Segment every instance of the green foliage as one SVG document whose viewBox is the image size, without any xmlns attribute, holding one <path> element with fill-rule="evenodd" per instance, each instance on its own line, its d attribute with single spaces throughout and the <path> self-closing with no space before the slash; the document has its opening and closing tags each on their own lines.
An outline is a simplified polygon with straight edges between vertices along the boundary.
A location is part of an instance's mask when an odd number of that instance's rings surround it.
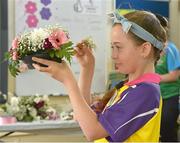
<svg viewBox="0 0 180 143">
<path fill-rule="evenodd" d="M 20 73 L 19 68 L 19 61 L 11 61 L 9 64 L 9 69 L 12 76 L 15 77 L 19 74 L 17 73 Z"/>
<path fill-rule="evenodd" d="M 8 52 L 6 52 L 4 56 L 5 60 L 8 60 L 11 56 L 12 55 Z"/>
<path fill-rule="evenodd" d="M 61 59 L 65 58 L 71 65 L 72 56 L 74 55 L 74 49 L 72 47 L 73 43 L 71 41 L 69 42 L 64 44 L 60 46 L 60 48 L 56 50 L 51 50 L 49 53 L 50 57 L 53 58 L 55 57 Z"/>
</svg>

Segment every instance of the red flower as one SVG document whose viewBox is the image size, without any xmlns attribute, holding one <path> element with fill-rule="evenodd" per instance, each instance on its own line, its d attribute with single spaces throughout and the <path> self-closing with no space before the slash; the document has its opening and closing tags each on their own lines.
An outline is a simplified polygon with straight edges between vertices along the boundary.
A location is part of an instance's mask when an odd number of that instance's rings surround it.
<svg viewBox="0 0 180 143">
<path fill-rule="evenodd" d="M 37 110 L 38 109 L 44 106 L 44 101 L 40 101 L 37 103 L 36 102 L 34 106 Z"/>
<path fill-rule="evenodd" d="M 48 38 L 46 38 L 44 43 L 43 46 L 45 49 L 50 49 L 54 47 L 52 45 Z"/>
</svg>

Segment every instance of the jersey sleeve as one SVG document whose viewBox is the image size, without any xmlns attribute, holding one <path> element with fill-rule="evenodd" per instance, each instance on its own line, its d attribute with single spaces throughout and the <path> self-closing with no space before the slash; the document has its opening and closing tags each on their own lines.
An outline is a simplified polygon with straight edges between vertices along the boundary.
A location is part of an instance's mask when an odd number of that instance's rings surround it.
<svg viewBox="0 0 180 143">
<path fill-rule="evenodd" d="M 98 119 L 101 124 L 104 128 L 109 133 L 109 137 L 106 137 L 114 141 L 120 142 L 124 141 L 144 125 L 155 115 L 159 107 L 160 95 L 159 85 L 158 87 L 143 83 L 143 84 L 138 85 L 134 88 L 129 88 L 125 95 L 118 102 L 111 106 L 106 108 L 102 113 L 98 114 Z"/>
<path fill-rule="evenodd" d="M 168 45 L 167 52 L 167 63 L 168 71 L 172 71 L 175 70 L 180 69 L 180 52 L 172 42 L 171 41 Z"/>
</svg>

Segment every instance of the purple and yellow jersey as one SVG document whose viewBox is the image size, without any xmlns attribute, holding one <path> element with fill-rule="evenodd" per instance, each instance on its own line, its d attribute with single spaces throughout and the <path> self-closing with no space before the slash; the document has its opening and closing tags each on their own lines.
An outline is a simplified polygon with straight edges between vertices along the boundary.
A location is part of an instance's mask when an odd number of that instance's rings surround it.
<svg viewBox="0 0 180 143">
<path fill-rule="evenodd" d="M 125 84 L 119 89 L 117 91 L 107 104 L 103 111 L 100 113 L 98 113 L 98 119 L 101 124 L 104 128 L 109 134 L 109 136 L 105 138 L 94 141 L 97 142 L 143 142 L 158 142 L 159 140 L 160 129 L 161 109 L 161 105 L 160 90 L 159 86 L 160 78 L 158 74 L 150 73 L 144 75 L 138 79 L 134 81 Z"/>
</svg>

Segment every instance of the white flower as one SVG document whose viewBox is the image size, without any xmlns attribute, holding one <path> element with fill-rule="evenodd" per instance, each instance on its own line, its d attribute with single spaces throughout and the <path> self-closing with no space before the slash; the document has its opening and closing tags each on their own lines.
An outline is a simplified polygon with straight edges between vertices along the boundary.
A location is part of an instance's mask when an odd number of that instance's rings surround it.
<svg viewBox="0 0 180 143">
<path fill-rule="evenodd" d="M 33 45 L 37 45 L 41 44 L 44 39 L 48 38 L 48 34 L 49 36 L 48 32 L 41 28 L 37 29 L 34 29 L 34 31 L 32 31 L 30 37 L 29 37 Z"/>
<path fill-rule="evenodd" d="M 47 104 L 49 101 L 48 95 L 44 95 L 43 98 L 43 99 Z"/>
<path fill-rule="evenodd" d="M 60 119 L 63 120 L 72 120 L 73 118 L 73 112 L 71 111 L 63 111 L 65 112 L 61 112 L 60 115 Z"/>
<path fill-rule="evenodd" d="M 11 106 L 18 106 L 19 102 L 18 98 L 16 97 L 12 97 L 10 103 Z"/>
<path fill-rule="evenodd" d="M 20 110 L 21 109 L 17 106 L 15 106 L 9 105 L 7 104 L 6 106 L 7 110 L 6 108 L 7 112 L 11 115 L 14 115 L 18 113 Z"/>
<path fill-rule="evenodd" d="M 33 107 L 29 107 L 31 108 L 28 108 L 30 115 L 34 118 L 36 118 L 37 114 L 37 112 L 35 108 Z"/>
</svg>

